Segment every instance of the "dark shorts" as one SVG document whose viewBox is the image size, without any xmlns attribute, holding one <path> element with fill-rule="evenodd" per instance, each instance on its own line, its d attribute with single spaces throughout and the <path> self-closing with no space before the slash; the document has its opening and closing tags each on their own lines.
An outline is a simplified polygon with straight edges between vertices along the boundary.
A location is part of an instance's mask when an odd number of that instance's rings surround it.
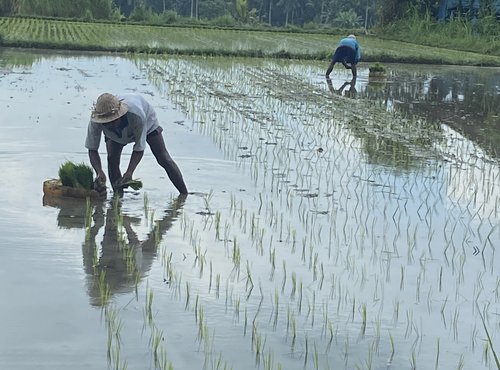
<svg viewBox="0 0 500 370">
<path fill-rule="evenodd" d="M 347 46 L 339 46 L 335 51 L 332 57 L 332 61 L 335 63 L 344 61 L 345 63 L 354 64 L 355 64 L 356 52 L 355 50 Z"/>
</svg>

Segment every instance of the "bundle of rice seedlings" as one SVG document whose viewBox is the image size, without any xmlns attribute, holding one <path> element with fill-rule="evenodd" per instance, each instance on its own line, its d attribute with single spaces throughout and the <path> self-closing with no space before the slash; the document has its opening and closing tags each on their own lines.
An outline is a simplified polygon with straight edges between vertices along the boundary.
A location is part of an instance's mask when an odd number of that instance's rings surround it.
<svg viewBox="0 0 500 370">
<path fill-rule="evenodd" d="M 128 182 L 127 181 L 127 185 L 133 189 L 133 190 L 137 190 L 141 189 L 143 185 L 141 180 L 135 179 L 136 180 L 132 180 Z"/>
<path fill-rule="evenodd" d="M 369 67 L 369 72 L 372 73 L 385 73 L 386 71 L 386 70 L 385 66 L 377 62 Z"/>
<path fill-rule="evenodd" d="M 128 187 L 132 188 L 134 190 L 138 190 L 142 188 L 143 186 L 142 180 L 134 179 L 126 182 L 120 182 L 114 185 L 114 188 L 117 189 L 122 189 Z"/>
<path fill-rule="evenodd" d="M 59 177 L 63 186 L 66 186 L 76 188 L 80 188 L 90 190 L 93 188 L 93 171 L 91 167 L 83 163 L 79 164 L 76 164 L 70 161 L 67 161 L 61 165 L 59 169 Z"/>
</svg>

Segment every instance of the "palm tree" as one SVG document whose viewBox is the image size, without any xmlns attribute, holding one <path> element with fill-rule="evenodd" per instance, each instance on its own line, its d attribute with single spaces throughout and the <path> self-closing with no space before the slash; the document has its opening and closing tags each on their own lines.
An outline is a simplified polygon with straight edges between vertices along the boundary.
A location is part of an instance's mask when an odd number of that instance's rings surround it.
<svg viewBox="0 0 500 370">
<path fill-rule="evenodd" d="M 289 25 L 288 24 L 289 18 L 289 14 L 292 13 L 292 24 L 293 22 L 293 18 L 294 12 L 298 4 L 298 0 L 279 0 L 277 4 L 275 4 L 279 7 L 283 7 L 283 9 L 285 13 L 285 26 Z"/>
</svg>

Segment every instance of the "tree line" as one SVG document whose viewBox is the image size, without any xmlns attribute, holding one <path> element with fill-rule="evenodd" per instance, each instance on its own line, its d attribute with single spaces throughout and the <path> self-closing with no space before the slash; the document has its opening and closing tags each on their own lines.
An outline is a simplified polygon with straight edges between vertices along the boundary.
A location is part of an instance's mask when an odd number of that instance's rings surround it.
<svg viewBox="0 0 500 370">
<path fill-rule="evenodd" d="M 229 25 L 242 25 L 316 28 L 318 27 L 359 28 L 368 29 L 378 25 L 382 25 L 403 19 L 410 14 L 418 14 L 423 17 L 430 16 L 441 19 L 448 19 L 452 16 L 469 16 L 469 13 L 477 17 L 485 16 L 500 17 L 500 0 L 439 0 L 273 0 L 73 0 L 0 0 L 0 16 L 15 15 L 56 17 L 89 20 L 135 21 L 161 24 L 206 22 L 215 21 Z"/>
</svg>

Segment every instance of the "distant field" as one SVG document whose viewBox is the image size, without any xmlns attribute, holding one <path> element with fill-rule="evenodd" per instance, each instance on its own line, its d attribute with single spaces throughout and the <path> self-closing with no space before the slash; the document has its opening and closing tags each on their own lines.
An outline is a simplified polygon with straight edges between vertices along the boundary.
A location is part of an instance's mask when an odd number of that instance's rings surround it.
<svg viewBox="0 0 500 370">
<path fill-rule="evenodd" d="M 107 23 L 90 23 L 41 19 L 21 18 L 9 18 L 1 17 L 0 22 L 0 33 L 3 37 L 3 45 L 10 46 L 61 49 L 109 51 L 208 55 L 251 56 L 308 59 L 328 59 L 341 35 L 255 31 L 199 28 L 150 26 Z M 363 52 L 363 61 L 400 62 L 443 64 L 477 65 L 500 66 L 500 57 L 490 56 L 431 47 L 380 39 L 372 36 L 358 35 Z"/>
</svg>

